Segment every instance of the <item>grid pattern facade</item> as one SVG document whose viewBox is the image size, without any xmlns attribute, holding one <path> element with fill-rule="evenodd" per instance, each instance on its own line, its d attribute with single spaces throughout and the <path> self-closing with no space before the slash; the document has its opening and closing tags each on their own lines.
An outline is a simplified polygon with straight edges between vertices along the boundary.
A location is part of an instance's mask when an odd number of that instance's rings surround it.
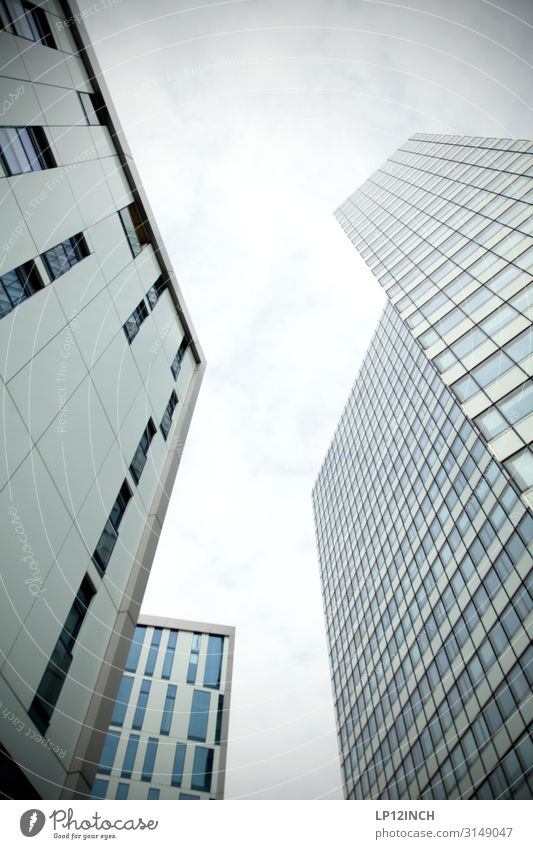
<svg viewBox="0 0 533 849">
<path fill-rule="evenodd" d="M 234 628 L 141 617 L 134 635 L 91 793 L 93 799 L 161 799 L 190 800 L 223 799 L 224 791 L 234 640 Z"/>
<path fill-rule="evenodd" d="M 524 494 L 525 501 L 533 506 L 533 328 L 533 143 L 525 141 L 418 134 L 407 142 L 337 210 L 337 218 L 380 282 L 398 312 L 461 403 L 467 416 L 474 420 L 495 457 L 503 462 Z"/>
<path fill-rule="evenodd" d="M 28 781 L 34 798 L 85 798 L 89 793 L 100 752 L 95 742 L 106 727 L 142 599 L 204 370 L 203 356 L 179 288 L 76 5 L 50 0 L 40 5 L 0 0 L 0 387 L 3 437 L 0 452 L 0 534 L 3 540 L 0 585 L 0 701 L 7 720 L 0 727 L 0 796 L 28 798 Z M 172 366 L 177 350 L 182 353 L 179 374 Z"/>
<path fill-rule="evenodd" d="M 313 500 L 339 741 L 346 796 L 350 799 L 532 798 L 533 790 L 533 748 L 527 731 L 532 719 L 531 679 L 533 654 L 526 629 L 531 626 L 533 520 L 508 472 L 494 458 L 390 303 L 385 309 L 315 484 Z"/>
</svg>

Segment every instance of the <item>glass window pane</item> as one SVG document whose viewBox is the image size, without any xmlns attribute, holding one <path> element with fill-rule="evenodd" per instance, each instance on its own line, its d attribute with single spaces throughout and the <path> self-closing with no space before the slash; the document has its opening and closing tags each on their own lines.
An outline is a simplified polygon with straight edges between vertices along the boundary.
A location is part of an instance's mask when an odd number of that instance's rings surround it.
<svg viewBox="0 0 533 849">
<path fill-rule="evenodd" d="M 112 769 L 120 737 L 120 732 L 114 731 L 109 731 L 106 736 L 103 747 L 99 765 L 97 770 L 105 774 L 110 774 Z"/>
<path fill-rule="evenodd" d="M 209 687 L 218 688 L 220 684 L 223 652 L 224 640 L 223 636 L 209 635 L 206 663 L 204 677 L 204 686 Z"/>
<path fill-rule="evenodd" d="M 206 740 L 209 716 L 210 700 L 210 694 L 203 691 L 194 690 L 188 731 L 188 738 L 193 740 L 204 741 Z"/>
<path fill-rule="evenodd" d="M 153 773 L 156 758 L 158 743 L 158 738 L 149 737 L 147 744 L 143 766 L 141 778 L 142 781 L 151 781 Z"/>
<path fill-rule="evenodd" d="M 131 779 L 135 761 L 140 738 L 138 734 L 131 734 L 129 738 L 125 753 L 121 775 Z"/>
<path fill-rule="evenodd" d="M 209 793 L 211 789 L 214 751 L 211 749 L 197 746 L 195 750 L 193 768 L 193 772 L 191 782 L 191 788 Z"/>
<path fill-rule="evenodd" d="M 129 701 L 134 679 L 133 677 L 124 675 L 122 678 L 114 708 L 111 720 L 111 724 L 120 726 L 123 724 Z"/>
<path fill-rule="evenodd" d="M 180 787 L 182 782 L 186 751 L 186 745 L 182 743 L 177 743 L 176 745 L 172 775 L 172 786 Z"/>
</svg>

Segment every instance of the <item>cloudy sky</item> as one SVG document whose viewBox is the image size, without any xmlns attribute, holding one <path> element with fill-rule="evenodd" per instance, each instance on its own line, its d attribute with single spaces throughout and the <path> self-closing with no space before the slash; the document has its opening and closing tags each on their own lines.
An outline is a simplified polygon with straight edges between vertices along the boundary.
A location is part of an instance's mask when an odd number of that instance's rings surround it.
<svg viewBox="0 0 533 849">
<path fill-rule="evenodd" d="M 527 0 L 409 0 L 233 0 L 210 3 L 185 0 L 99 0 L 86 22 L 209 363 L 143 607 L 147 613 L 235 624 L 237 633 L 227 784 L 227 798 L 342 798 L 311 507 L 311 488 L 384 302 L 380 289 L 332 217 L 333 209 L 413 132 L 531 137 L 533 124 L 532 67 L 533 5 Z"/>
</svg>

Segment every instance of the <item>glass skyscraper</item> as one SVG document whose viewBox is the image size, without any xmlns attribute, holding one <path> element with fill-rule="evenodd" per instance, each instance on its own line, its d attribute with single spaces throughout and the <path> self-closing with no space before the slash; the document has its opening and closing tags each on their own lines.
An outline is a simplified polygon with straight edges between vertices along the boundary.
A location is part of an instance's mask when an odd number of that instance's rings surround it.
<svg viewBox="0 0 533 849">
<path fill-rule="evenodd" d="M 313 498 L 340 749 L 347 799 L 532 798 L 533 749 L 529 732 L 532 716 L 531 683 L 533 650 L 530 646 L 533 524 L 528 459 L 531 450 L 530 351 L 520 347 L 531 326 L 531 280 L 526 267 L 532 252 L 531 223 L 526 216 L 531 180 L 526 168 L 530 146 L 523 142 L 415 136 L 336 212 L 341 224 L 379 278 L 391 300 L 383 314 L 314 487 Z"/>
</svg>

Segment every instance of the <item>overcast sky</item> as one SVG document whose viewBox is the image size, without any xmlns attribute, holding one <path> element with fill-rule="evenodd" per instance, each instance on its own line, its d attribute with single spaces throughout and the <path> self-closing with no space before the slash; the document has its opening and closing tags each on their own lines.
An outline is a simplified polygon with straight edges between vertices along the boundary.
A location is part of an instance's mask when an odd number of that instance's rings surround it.
<svg viewBox="0 0 533 849">
<path fill-rule="evenodd" d="M 411 133 L 422 132 L 532 137 L 532 3 L 527 0 L 411 0 L 405 3 L 368 0 L 235 0 L 208 4 L 187 0 L 101 0 L 86 22 L 207 358 L 208 366 L 143 607 L 145 613 L 233 624 L 237 629 L 226 798 L 342 798 L 311 505 L 311 489 L 384 302 L 382 292 L 333 218 L 333 210 Z"/>
</svg>

